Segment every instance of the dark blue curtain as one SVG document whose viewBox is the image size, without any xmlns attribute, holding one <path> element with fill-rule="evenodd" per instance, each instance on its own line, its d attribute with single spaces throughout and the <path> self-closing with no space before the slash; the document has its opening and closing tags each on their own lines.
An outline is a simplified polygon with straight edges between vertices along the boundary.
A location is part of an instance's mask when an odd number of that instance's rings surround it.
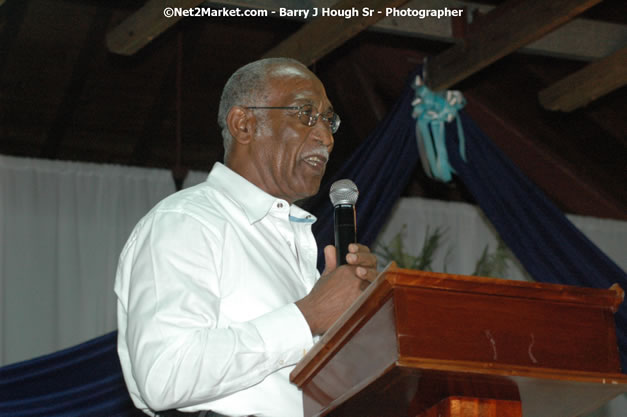
<svg viewBox="0 0 627 417">
<path fill-rule="evenodd" d="M 626 274 L 585 238 L 543 194 L 515 168 L 466 115 L 462 113 L 466 142 L 467 163 L 461 160 L 454 123 L 447 130 L 447 148 L 452 165 L 507 244 L 537 281 L 605 288 L 616 282 L 627 290 Z M 114 332 L 75 347 L 29 361 L 0 368 L 0 417 L 44 416 L 51 417 L 88 416 L 104 417 L 145 415 L 134 408 L 124 384 L 116 351 L 116 332 Z M 306 207 L 319 218 L 313 229 L 320 247 L 333 243 L 333 213 L 328 197 L 329 184 L 340 178 L 351 178 L 361 191 L 357 206 L 358 240 L 367 245 L 373 244 L 391 209 L 405 187 L 418 160 L 414 121 L 411 117 L 413 94 L 412 86 L 416 70 L 390 114 L 359 147 L 334 177 L 323 186 L 319 195 L 307 203 Z M 627 307 L 623 304 L 616 316 L 623 369 L 626 369 L 627 333 Z"/>
<path fill-rule="evenodd" d="M 131 416 L 146 416 L 134 407 L 124 383 L 116 350 L 117 332 L 113 332 L 74 347 L 31 360 L 0 368 L 0 417 L 32 417 L 36 416 L 57 417 L 77 417 L 82 416 L 100 417 Z"/>
<path fill-rule="evenodd" d="M 627 275 L 570 222 L 562 212 L 526 177 L 512 163 L 482 132 L 476 124 L 462 110 L 461 115 L 466 144 L 466 163 L 460 156 L 457 132 L 452 123 L 447 126 L 447 151 L 452 166 L 507 245 L 515 254 L 534 279 L 540 282 L 555 283 L 607 289 L 616 282 L 627 291 Z M 627 368 L 627 303 L 623 303 L 615 316 L 623 371 Z"/>
</svg>

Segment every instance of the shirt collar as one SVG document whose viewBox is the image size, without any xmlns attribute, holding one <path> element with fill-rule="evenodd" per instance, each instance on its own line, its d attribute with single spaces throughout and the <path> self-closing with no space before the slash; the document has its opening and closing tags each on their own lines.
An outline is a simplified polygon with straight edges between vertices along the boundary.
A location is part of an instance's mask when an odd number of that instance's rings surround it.
<svg viewBox="0 0 627 417">
<path fill-rule="evenodd" d="M 260 220 L 267 215 L 276 202 L 282 202 L 288 206 L 288 203 L 269 194 L 247 180 L 234 171 L 221 163 L 216 162 L 213 167 L 207 179 L 211 184 L 240 206 L 246 215 L 250 223 L 252 224 Z M 316 221 L 316 217 L 301 208 L 292 204 L 290 207 L 290 220 L 295 222 L 312 223 Z"/>
</svg>

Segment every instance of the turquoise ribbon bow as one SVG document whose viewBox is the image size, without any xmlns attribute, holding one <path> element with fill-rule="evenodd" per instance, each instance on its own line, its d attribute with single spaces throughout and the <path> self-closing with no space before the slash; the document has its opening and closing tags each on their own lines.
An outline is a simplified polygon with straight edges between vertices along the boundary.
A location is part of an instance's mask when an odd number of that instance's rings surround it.
<svg viewBox="0 0 627 417">
<path fill-rule="evenodd" d="M 466 102 L 460 91 L 433 92 L 423 83 L 421 78 L 417 75 L 414 87 L 416 97 L 412 103 L 413 107 L 412 117 L 416 119 L 416 135 L 423 168 L 428 176 L 448 183 L 452 178 L 452 174 L 456 172 L 449 163 L 445 141 L 445 122 L 456 121 L 459 140 L 459 148 L 462 159 L 466 161 L 465 148 L 465 139 L 461 122 L 457 116 L 458 110 L 464 107 Z"/>
</svg>

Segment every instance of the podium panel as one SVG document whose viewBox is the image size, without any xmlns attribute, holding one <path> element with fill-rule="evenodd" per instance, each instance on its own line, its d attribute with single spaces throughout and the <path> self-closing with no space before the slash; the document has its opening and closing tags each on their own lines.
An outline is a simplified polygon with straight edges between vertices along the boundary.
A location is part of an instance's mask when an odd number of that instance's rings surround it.
<svg viewBox="0 0 627 417">
<path fill-rule="evenodd" d="M 321 339 L 292 372 L 290 379 L 304 391 L 305 416 L 426 417 L 438 412 L 458 417 L 467 416 L 475 410 L 478 416 L 489 416 L 498 410 L 498 416 L 553 417 L 571 417 L 595 408 L 622 392 L 627 392 L 627 375 L 621 374 L 613 315 L 625 296 L 619 287 L 603 290 L 406 270 L 391 267 L 379 277 Z"/>
<path fill-rule="evenodd" d="M 522 414 L 520 401 L 513 401 L 486 399 L 467 397 L 448 397 L 438 403 L 424 412 L 418 415 L 418 417 L 474 417 L 479 415 L 487 417 L 520 417 Z"/>
</svg>

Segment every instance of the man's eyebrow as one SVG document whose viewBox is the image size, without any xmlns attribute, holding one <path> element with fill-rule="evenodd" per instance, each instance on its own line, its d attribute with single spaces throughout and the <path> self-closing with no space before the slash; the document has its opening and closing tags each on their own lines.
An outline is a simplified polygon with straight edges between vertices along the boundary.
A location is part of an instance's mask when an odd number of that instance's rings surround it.
<svg viewBox="0 0 627 417">
<path fill-rule="evenodd" d="M 307 104 L 314 104 L 314 102 L 312 99 L 304 97 L 295 97 L 294 100 L 296 102 L 303 102 Z"/>
<path fill-rule="evenodd" d="M 313 99 L 306 97 L 295 97 L 293 101 L 295 103 L 300 103 L 309 104 L 313 106 L 315 106 L 315 102 Z M 329 104 L 326 109 L 322 111 L 327 111 L 335 112 L 333 107 L 332 104 Z"/>
</svg>

